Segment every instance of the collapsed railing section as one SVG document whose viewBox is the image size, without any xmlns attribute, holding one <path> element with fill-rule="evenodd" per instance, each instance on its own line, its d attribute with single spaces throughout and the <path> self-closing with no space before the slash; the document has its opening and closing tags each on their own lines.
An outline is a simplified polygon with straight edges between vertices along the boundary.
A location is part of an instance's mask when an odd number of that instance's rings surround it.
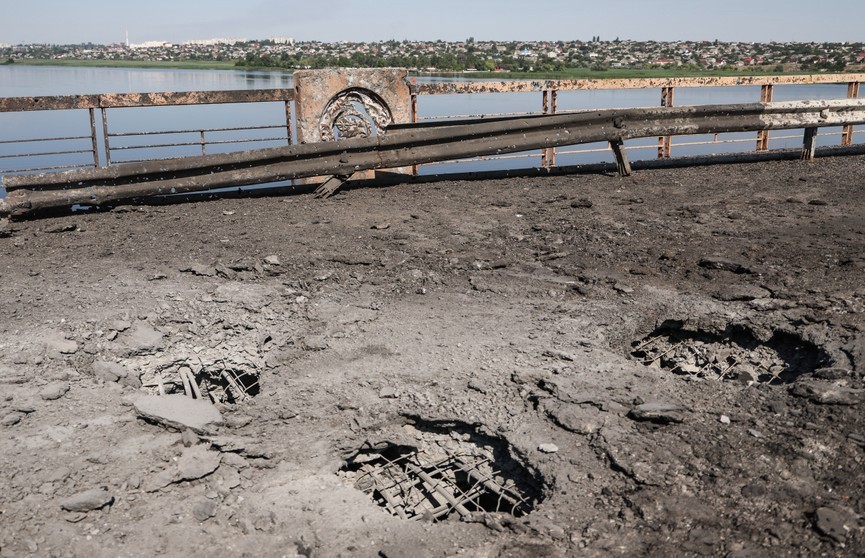
<svg viewBox="0 0 865 558">
<path fill-rule="evenodd" d="M 716 76 L 681 78 L 576 79 L 568 80 L 501 80 L 440 82 L 428 83 L 412 83 L 411 122 L 440 121 L 451 119 L 560 114 L 574 111 L 561 110 L 559 93 L 582 91 L 611 91 L 640 89 L 649 90 L 660 90 L 660 107 L 673 107 L 678 89 L 737 87 L 759 87 L 760 103 L 766 103 L 774 101 L 776 86 L 847 85 L 847 99 L 859 98 L 861 81 L 865 81 L 865 74 L 816 74 L 811 75 L 743 76 Z M 420 110 L 420 97 L 448 95 L 507 94 L 531 94 L 540 94 L 537 111 L 519 112 L 422 116 Z M 657 150 L 657 159 L 670 159 L 673 155 L 673 148 L 691 148 L 728 144 L 755 143 L 755 139 L 715 137 L 707 141 L 693 140 L 675 143 L 672 136 L 658 136 L 656 145 L 628 145 L 627 150 Z M 576 155 L 610 151 L 618 157 L 617 146 L 611 145 L 600 149 L 591 147 L 564 151 L 553 148 L 543 149 L 539 153 L 511 155 L 506 158 L 539 158 L 540 167 L 549 169 L 557 166 L 557 156 Z M 770 141 L 797 139 L 792 135 L 771 137 L 768 130 L 757 131 L 755 150 L 759 153 L 770 150 Z M 853 145 L 855 133 L 865 133 L 861 130 L 854 130 L 853 125 L 845 125 L 840 133 L 840 145 L 846 147 Z M 460 162 L 466 163 L 495 160 L 505 157 L 475 157 Z M 825 137 L 839 134 L 825 133 L 814 137 Z"/>
<path fill-rule="evenodd" d="M 865 124 L 865 100 L 851 99 L 639 109 L 615 109 L 541 116 L 394 125 L 378 136 L 224 154 L 162 160 L 85 170 L 79 169 L 56 173 L 9 176 L 5 181 L 9 196 L 0 201 L 0 214 L 24 216 L 35 211 L 74 205 L 99 205 L 121 200 L 257 184 L 315 176 L 348 177 L 361 170 L 392 168 L 485 155 L 503 154 L 605 141 L 615 146 L 620 170 L 625 174 L 631 171 L 622 144 L 627 139 L 713 133 L 748 132 L 806 128 L 803 157 L 814 156 L 816 131 L 823 127 Z"/>
</svg>

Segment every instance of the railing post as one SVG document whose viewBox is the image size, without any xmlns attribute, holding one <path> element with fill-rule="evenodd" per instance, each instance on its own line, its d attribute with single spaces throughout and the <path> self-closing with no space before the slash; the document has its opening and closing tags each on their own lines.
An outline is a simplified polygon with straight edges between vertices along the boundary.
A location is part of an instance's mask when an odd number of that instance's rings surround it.
<svg viewBox="0 0 865 558">
<path fill-rule="evenodd" d="M 614 154 L 616 160 L 618 173 L 624 177 L 630 176 L 632 173 L 632 169 L 627 157 L 626 149 L 621 139 L 609 141 L 609 145 Z"/>
<path fill-rule="evenodd" d="M 556 114 L 557 110 L 557 104 L 558 90 L 551 90 L 550 95 L 551 96 L 550 103 L 550 114 Z M 548 160 L 549 167 L 556 167 L 556 148 L 554 147 L 549 149 L 549 153 Z"/>
<path fill-rule="evenodd" d="M 410 120 L 413 124 L 418 122 L 418 97 L 417 93 L 412 92 L 410 96 Z M 412 165 L 412 176 L 418 176 L 419 165 Z"/>
<path fill-rule="evenodd" d="M 764 152 L 769 150 L 769 136 L 770 132 L 767 130 L 758 131 L 757 140 L 757 144 L 756 148 L 757 152 Z M 773 101 L 774 85 L 770 84 L 765 84 L 761 86 L 761 96 L 760 103 L 769 103 Z"/>
<path fill-rule="evenodd" d="M 201 152 L 202 156 L 206 155 L 206 142 L 205 131 L 203 130 L 201 131 L 200 132 L 200 136 Z"/>
<path fill-rule="evenodd" d="M 110 143 L 108 122 L 107 115 L 107 109 L 103 107 L 100 108 L 101 113 L 101 117 L 103 129 L 103 133 L 105 149 L 106 162 L 106 166 L 111 166 Z"/>
<path fill-rule="evenodd" d="M 95 111 L 93 107 L 88 108 L 89 113 L 91 134 L 92 146 L 93 159 L 95 168 L 99 167 L 98 141 L 95 115 Z"/>
<path fill-rule="evenodd" d="M 659 138 L 658 151 L 658 159 L 671 158 L 672 136 L 663 136 Z M 669 86 L 662 88 L 661 101 L 661 107 L 670 107 L 674 106 L 674 87 Z"/>
<path fill-rule="evenodd" d="M 287 134 L 287 144 L 290 146 L 293 140 L 292 137 L 292 114 L 291 101 L 289 100 L 284 101 L 285 107 L 286 126 Z"/>
<path fill-rule="evenodd" d="M 550 103 L 550 99 L 549 90 L 542 90 L 542 115 L 549 115 Z M 546 169 L 548 166 L 548 155 L 549 149 L 544 147 L 541 151 L 541 167 Z"/>
<path fill-rule="evenodd" d="M 816 150 L 816 140 L 819 128 L 815 127 L 807 127 L 804 132 L 803 147 L 801 159 L 805 161 L 810 161 L 815 158 Z"/>
<path fill-rule="evenodd" d="M 842 134 L 842 141 L 841 145 L 845 147 L 851 146 L 853 144 L 854 134 L 854 126 L 849 124 L 844 126 Z M 848 85 L 848 98 L 858 98 L 860 91 L 860 82 L 850 82 Z"/>
</svg>

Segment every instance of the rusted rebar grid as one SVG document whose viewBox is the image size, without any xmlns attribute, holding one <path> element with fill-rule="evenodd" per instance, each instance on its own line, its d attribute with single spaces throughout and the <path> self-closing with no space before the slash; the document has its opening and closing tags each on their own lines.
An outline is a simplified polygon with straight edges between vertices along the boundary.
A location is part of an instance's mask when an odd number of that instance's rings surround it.
<svg viewBox="0 0 865 558">
<path fill-rule="evenodd" d="M 366 464 L 361 469 L 364 473 L 356 482 L 357 487 L 371 496 L 394 515 L 404 519 L 415 519 L 428 518 L 438 521 L 455 512 L 463 518 L 468 518 L 476 511 L 509 513 L 516 516 L 521 516 L 531 512 L 531 502 L 500 482 L 489 458 L 465 455 L 452 455 L 430 462 L 424 461 L 422 452 L 410 452 L 392 460 L 382 455 L 377 459 L 382 462 L 376 465 Z M 482 472 L 481 467 L 488 469 L 489 473 Z M 481 503 L 481 498 L 486 498 L 486 504 Z"/>
</svg>

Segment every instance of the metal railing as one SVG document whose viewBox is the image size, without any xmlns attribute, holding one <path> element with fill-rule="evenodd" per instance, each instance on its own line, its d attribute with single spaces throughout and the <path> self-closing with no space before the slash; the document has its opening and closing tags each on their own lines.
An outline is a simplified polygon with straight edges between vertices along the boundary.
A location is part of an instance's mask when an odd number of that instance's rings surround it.
<svg viewBox="0 0 865 558">
<path fill-rule="evenodd" d="M 865 124 L 865 99 L 846 99 L 631 109 L 606 109 L 579 113 L 438 123 L 389 125 L 385 134 L 347 139 L 192 158 L 183 157 L 160 161 L 38 175 L 8 176 L 9 197 L 0 200 L 0 214 L 24 216 L 38 211 L 76 205 L 100 205 L 116 201 L 269 183 L 299 178 L 331 176 L 319 190 L 325 198 L 353 175 L 366 170 L 378 170 L 472 157 L 516 153 L 609 141 L 622 176 L 632 172 L 623 147 L 625 140 L 683 135 L 804 129 L 802 159 L 813 159 L 819 128 Z"/>
<path fill-rule="evenodd" d="M 293 89 L 250 90 L 0 98 L 0 113 L 35 111 L 87 111 L 87 124 L 79 123 L 80 130 L 56 137 L 45 136 L 17 139 L 0 138 L 0 164 L 11 161 L 26 163 L 16 167 L 0 166 L 0 174 L 21 173 L 106 166 L 159 159 L 163 157 L 147 157 L 155 150 L 191 149 L 190 154 L 207 155 L 210 148 L 240 147 L 251 144 L 293 145 L 294 106 L 295 93 Z M 470 118 L 564 114 L 581 111 L 560 109 L 560 92 L 636 89 L 660 90 L 660 106 L 674 107 L 677 88 L 699 88 L 760 86 L 760 102 L 773 101 L 776 85 L 847 84 L 847 98 L 858 98 L 865 74 L 820 74 L 794 76 L 713 77 L 687 78 L 467 81 L 424 83 L 411 82 L 411 122 L 460 120 Z M 119 110 L 133 108 L 231 104 L 236 103 L 284 103 L 284 119 L 260 125 L 176 127 L 169 130 L 119 130 L 108 118 Z M 519 111 L 421 116 L 419 112 L 420 97 L 441 95 L 469 95 L 482 93 L 527 93 L 540 95 L 537 111 Z M 659 137 L 656 144 L 641 142 L 624 146 L 627 151 L 657 150 L 657 158 L 672 158 L 674 149 L 710 145 L 734 145 L 754 142 L 756 152 L 769 151 L 772 142 L 799 138 L 799 135 L 770 136 L 769 131 L 761 131 L 752 139 L 716 136 L 707 141 L 691 139 L 676 142 L 672 136 Z M 537 160 L 540 167 L 551 168 L 557 166 L 557 157 L 604 153 L 609 153 L 610 147 L 585 146 L 581 147 L 547 148 L 524 154 L 494 155 L 462 159 L 458 162 Z M 840 146 L 850 146 L 861 131 L 847 125 L 839 132 L 820 132 L 817 137 L 840 136 Z M 458 161 L 442 161 L 428 165 L 448 164 Z M 73 162 L 68 159 L 74 156 L 84 156 Z"/>
<path fill-rule="evenodd" d="M 676 88 L 699 88 L 760 86 L 760 102 L 766 103 L 774 100 L 775 85 L 794 85 L 847 84 L 847 99 L 859 98 L 861 81 L 865 81 L 865 74 L 818 74 L 816 75 L 754 76 L 729 77 L 606 79 L 469 81 L 425 83 L 411 83 L 411 122 L 417 122 L 456 119 L 561 114 L 582 111 L 574 110 L 559 110 L 559 93 L 563 91 L 586 91 L 636 89 L 660 89 L 660 107 L 674 107 Z M 453 115 L 421 116 L 419 112 L 419 98 L 423 96 L 444 95 L 467 95 L 485 93 L 540 93 L 539 111 L 488 113 Z M 629 145 L 624 148 L 630 151 L 657 149 L 658 159 L 672 158 L 673 148 L 754 143 L 756 152 L 769 152 L 771 140 L 802 139 L 801 135 L 770 136 L 768 129 L 757 133 L 756 139 L 722 138 L 716 133 L 712 140 L 674 142 L 672 136 L 659 137 L 656 145 Z M 555 168 L 557 156 L 612 152 L 610 146 L 599 148 L 558 149 L 551 148 L 535 153 L 500 156 L 476 157 L 459 161 L 465 163 L 514 159 L 538 159 L 542 168 Z M 816 137 L 840 136 L 840 146 L 853 145 L 855 135 L 864 132 L 846 124 L 841 133 L 819 132 Z M 432 165 L 452 164 L 452 160 L 427 164 Z"/>
<path fill-rule="evenodd" d="M 0 160 L 24 160 L 31 164 L 0 170 L 0 174 L 108 166 L 117 163 L 139 162 L 158 159 L 158 157 L 144 157 L 116 161 L 113 155 L 125 152 L 143 153 L 149 150 L 195 146 L 201 155 L 206 155 L 208 146 L 242 145 L 249 143 L 272 143 L 292 144 L 292 131 L 294 90 L 290 89 L 269 89 L 265 90 L 248 90 L 127 94 L 115 94 L 0 98 L 0 113 L 39 111 L 89 111 L 89 134 L 58 137 L 42 137 L 0 140 Z M 284 103 L 284 120 L 270 125 L 219 127 L 203 127 L 163 130 L 112 132 L 109 123 L 109 112 L 128 108 L 197 106 L 236 103 Z M 87 162 L 66 162 L 62 164 L 37 163 L 50 157 L 78 155 L 89 154 Z M 266 131 L 270 134 L 264 137 L 230 137 L 219 139 L 219 134 Z M 158 143 L 134 143 L 134 139 L 151 141 L 151 138 L 166 138 L 182 136 L 180 141 L 164 140 Z M 11 148 L 25 145 L 34 147 L 22 152 L 6 152 Z M 87 147 L 77 146 L 69 147 L 69 143 L 87 141 Z M 120 140 L 131 141 L 124 145 L 117 145 Z"/>
</svg>

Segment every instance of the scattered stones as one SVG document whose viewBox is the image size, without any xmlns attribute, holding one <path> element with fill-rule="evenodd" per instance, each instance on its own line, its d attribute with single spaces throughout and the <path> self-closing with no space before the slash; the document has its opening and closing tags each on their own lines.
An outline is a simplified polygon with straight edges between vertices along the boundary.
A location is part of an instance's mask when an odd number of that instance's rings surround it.
<svg viewBox="0 0 865 558">
<path fill-rule="evenodd" d="M 389 229 L 391 225 L 388 223 L 384 223 L 380 224 L 375 224 L 370 228 L 373 230 L 385 230 Z"/>
<path fill-rule="evenodd" d="M 14 412 L 6 415 L 0 420 L 0 425 L 8 427 L 18 424 L 24 416 L 22 413 Z"/>
<path fill-rule="evenodd" d="M 43 400 L 50 401 L 59 399 L 65 395 L 70 389 L 70 385 L 67 383 L 57 383 L 50 384 L 40 391 L 40 396 Z"/>
<path fill-rule="evenodd" d="M 181 440 L 182 444 L 186 447 L 190 447 L 196 445 L 200 443 L 200 439 L 196 433 L 190 429 L 185 429 L 181 435 Z"/>
<path fill-rule="evenodd" d="M 468 384 L 468 388 L 483 394 L 488 394 L 489 388 L 485 382 L 476 378 L 472 378 Z"/>
<path fill-rule="evenodd" d="M 854 405 L 860 403 L 863 397 L 863 390 L 849 388 L 830 382 L 814 380 L 804 380 L 796 383 L 790 390 L 790 393 L 795 396 L 807 399 L 817 404 L 832 405 Z"/>
<path fill-rule="evenodd" d="M 593 208 L 593 202 L 586 198 L 581 198 L 571 202 L 570 206 L 573 208 Z"/>
<path fill-rule="evenodd" d="M 329 346 L 326 339 L 322 336 L 311 336 L 304 339 L 303 344 L 303 348 L 308 351 L 321 351 L 326 350 Z"/>
<path fill-rule="evenodd" d="M 865 448 L 865 435 L 857 433 L 851 433 L 846 437 L 850 440 L 861 447 Z"/>
<path fill-rule="evenodd" d="M 177 462 L 178 471 L 180 480 L 195 480 L 211 474 L 218 469 L 222 458 L 220 453 L 209 451 L 206 445 L 198 445 L 185 449 Z"/>
<path fill-rule="evenodd" d="M 741 263 L 718 257 L 704 257 L 699 260 L 698 265 L 703 268 L 708 269 L 726 271 L 738 274 L 754 274 L 752 270 Z"/>
<path fill-rule="evenodd" d="M 253 417 L 246 415 L 229 415 L 225 420 L 225 424 L 230 428 L 235 429 L 239 429 L 245 427 L 253 422 Z"/>
<path fill-rule="evenodd" d="M 719 422 L 722 424 L 726 425 L 730 425 L 731 424 L 731 420 L 729 416 L 721 414 L 719 418 Z"/>
<path fill-rule="evenodd" d="M 379 393 L 379 397 L 383 399 L 398 399 L 400 396 L 400 392 L 394 388 L 390 387 L 383 387 Z"/>
<path fill-rule="evenodd" d="M 543 356 L 551 358 L 559 359 L 559 360 L 571 362 L 576 360 L 576 356 L 574 354 L 559 350 L 554 349 L 551 349 L 544 351 Z"/>
<path fill-rule="evenodd" d="M 199 399 L 191 399 L 183 395 L 167 395 L 163 396 L 142 396 L 134 402 L 134 408 L 140 417 L 163 426 L 181 431 L 189 429 L 199 434 L 207 434 L 214 426 L 222 424 L 223 420 L 219 411 L 210 402 Z"/>
<path fill-rule="evenodd" d="M 213 267 L 200 264 L 193 264 L 193 265 L 185 267 L 179 269 L 180 272 L 185 273 L 190 273 L 196 276 L 209 277 L 213 277 L 217 275 L 216 269 Z"/>
<path fill-rule="evenodd" d="M 369 266 L 374 264 L 377 262 L 371 257 L 356 254 L 354 255 L 335 255 L 330 258 L 330 261 L 336 263 L 353 266 L 355 265 L 360 266 Z"/>
<path fill-rule="evenodd" d="M 717 300 L 728 302 L 746 302 L 766 298 L 770 293 L 766 290 L 760 287 L 751 285 L 737 285 L 733 286 L 724 287 L 712 296 Z"/>
<path fill-rule="evenodd" d="M 205 438 L 212 446 L 225 453 L 232 452 L 241 452 L 245 450 L 247 444 L 242 438 L 227 436 L 214 436 L 214 437 Z"/>
<path fill-rule="evenodd" d="M 271 266 L 281 266 L 281 262 L 280 258 L 276 255 L 271 255 L 264 258 L 264 263 Z"/>
<path fill-rule="evenodd" d="M 241 470 L 249 468 L 249 462 L 243 457 L 235 453 L 224 453 L 223 456 L 222 463 L 226 465 L 234 468 L 238 470 Z"/>
<path fill-rule="evenodd" d="M 71 355 L 77 353 L 79 349 L 79 346 L 77 342 L 67 339 L 63 333 L 55 330 L 44 332 L 42 340 L 49 352 L 59 353 L 61 355 Z"/>
<path fill-rule="evenodd" d="M 290 420 L 295 418 L 299 416 L 299 413 L 295 410 L 291 408 L 280 408 L 277 413 L 278 417 L 282 420 Z M 347 401 L 343 401 L 341 404 L 346 405 L 350 404 Z M 353 407 L 345 407 L 347 410 Z M 352 408 L 358 408 L 357 406 Z"/>
<path fill-rule="evenodd" d="M 684 420 L 684 415 L 687 410 L 686 408 L 676 404 L 661 402 L 650 402 L 638 405 L 628 413 L 628 417 L 634 420 L 642 422 L 650 422 L 658 424 L 663 424 L 682 423 Z"/>
<path fill-rule="evenodd" d="M 545 443 L 538 446 L 538 450 L 542 453 L 549 454 L 557 453 L 560 449 L 555 444 L 549 443 Z"/>
<path fill-rule="evenodd" d="M 140 388 L 140 380 L 129 372 L 127 368 L 119 363 L 115 363 L 102 360 L 95 360 L 91 368 L 92 372 L 96 378 L 108 383 L 119 382 L 132 384 L 134 388 L 136 383 Z"/>
<path fill-rule="evenodd" d="M 145 322 L 139 321 L 119 336 L 117 342 L 127 356 L 150 354 L 163 345 L 164 334 Z"/>
<path fill-rule="evenodd" d="M 0 384 L 8 384 L 12 385 L 19 384 L 25 384 L 30 380 L 30 376 L 20 369 L 3 366 L 0 366 Z"/>
<path fill-rule="evenodd" d="M 846 539 L 852 527 L 855 527 L 855 518 L 849 513 L 845 513 L 837 509 L 829 507 L 822 507 L 817 509 L 814 515 L 814 526 L 818 533 L 828 537 L 839 543 L 843 543 Z"/>
<path fill-rule="evenodd" d="M 634 292 L 634 289 L 631 287 L 622 283 L 616 283 L 613 288 L 616 291 L 623 294 L 630 294 Z"/>
<path fill-rule="evenodd" d="M 809 201 L 808 200 L 808 205 L 815 206 L 824 206 L 828 205 L 828 202 L 824 200 L 820 199 L 813 199 Z"/>
<path fill-rule="evenodd" d="M 100 509 L 108 505 L 113 504 L 114 498 L 108 490 L 104 488 L 98 488 L 80 492 L 65 499 L 60 502 L 60 507 L 64 510 L 72 512 L 86 512 Z"/>
<path fill-rule="evenodd" d="M 200 522 L 203 522 L 215 516 L 218 508 L 218 506 L 216 502 L 212 500 L 203 500 L 193 506 L 192 511 L 193 517 Z"/>
<path fill-rule="evenodd" d="M 78 230 L 78 225 L 73 223 L 69 224 L 59 224 L 45 227 L 42 232 L 54 234 L 68 232 L 74 232 Z"/>
<path fill-rule="evenodd" d="M 837 367 L 830 367 L 828 368 L 823 368 L 815 370 L 812 376 L 816 379 L 833 381 L 846 380 L 852 376 L 852 372 L 848 369 Z"/>
</svg>

